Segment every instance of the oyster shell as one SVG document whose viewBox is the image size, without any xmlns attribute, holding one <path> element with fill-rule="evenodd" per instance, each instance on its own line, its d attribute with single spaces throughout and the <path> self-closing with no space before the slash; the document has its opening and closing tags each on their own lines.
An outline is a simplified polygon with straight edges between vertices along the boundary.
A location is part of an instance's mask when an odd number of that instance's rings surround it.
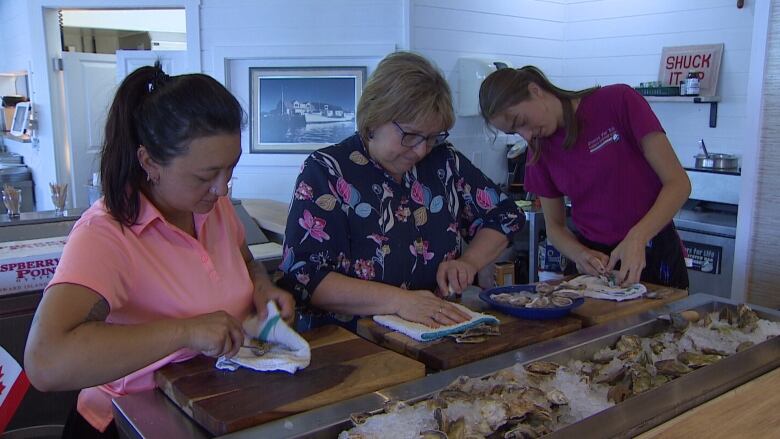
<svg viewBox="0 0 780 439">
<path fill-rule="evenodd" d="M 686 351 L 681 353 L 676 357 L 679 361 L 691 368 L 699 368 L 713 363 L 718 361 L 724 357 L 717 355 L 710 355 Z"/>
<path fill-rule="evenodd" d="M 545 375 L 550 375 L 555 373 L 561 366 L 556 363 L 544 361 L 537 361 L 524 365 L 525 370 L 531 373 Z"/>
<path fill-rule="evenodd" d="M 687 366 L 679 361 L 675 359 L 670 359 L 668 360 L 663 360 L 655 362 L 654 365 L 658 373 L 669 376 L 674 377 L 678 377 L 682 375 L 687 374 L 693 370 Z"/>
<path fill-rule="evenodd" d="M 558 307 L 565 307 L 570 306 L 575 302 L 570 298 L 553 295 L 550 301 L 552 304 Z"/>
<path fill-rule="evenodd" d="M 741 352 L 753 346 L 754 346 L 755 343 L 751 341 L 747 341 L 740 343 L 736 348 L 736 352 Z"/>
<path fill-rule="evenodd" d="M 756 330 L 759 318 L 757 314 L 745 304 L 740 304 L 737 309 L 737 315 L 738 313 L 737 321 L 738 327 L 747 331 L 752 332 Z"/>
<path fill-rule="evenodd" d="M 556 287 L 548 283 L 544 282 L 540 282 L 536 284 L 535 291 L 538 293 L 543 294 L 547 294 L 552 293 L 555 289 Z"/>
</svg>

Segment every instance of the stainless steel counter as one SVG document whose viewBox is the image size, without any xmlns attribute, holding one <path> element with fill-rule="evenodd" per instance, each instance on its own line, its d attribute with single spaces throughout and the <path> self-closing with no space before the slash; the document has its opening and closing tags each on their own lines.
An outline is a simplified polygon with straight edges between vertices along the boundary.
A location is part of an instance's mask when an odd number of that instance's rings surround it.
<svg viewBox="0 0 780 439">
<path fill-rule="evenodd" d="M 438 373 L 410 382 L 244 430 L 223 437 L 235 438 L 332 437 L 344 427 L 351 413 L 380 411 L 387 400 L 417 401 L 447 385 L 461 375 L 480 377 L 515 364 L 527 362 L 544 357 L 555 360 L 573 350 L 593 350 L 589 343 L 611 343 L 622 333 L 647 329 L 657 323 L 657 315 L 694 308 L 706 307 L 714 302 L 731 303 L 721 298 L 700 294 L 670 304 L 657 310 L 591 327 L 546 342 L 540 343 Z M 776 338 L 753 352 L 754 356 L 735 356 L 722 360 L 727 369 L 742 369 L 739 376 L 723 373 L 723 367 L 710 366 L 678 380 L 678 385 L 658 388 L 664 395 L 659 401 L 657 395 L 642 395 L 625 402 L 624 409 L 601 415 L 609 419 L 609 423 L 599 426 L 589 421 L 590 437 L 603 436 L 607 430 L 631 429 L 626 423 L 643 420 L 643 427 L 650 428 L 666 419 L 708 399 L 777 366 L 780 361 L 780 338 Z M 122 437 L 133 438 L 184 437 L 202 438 L 208 435 L 160 393 L 154 390 L 114 399 L 115 416 Z M 756 307 L 761 312 L 780 321 L 780 312 Z M 695 387 L 686 387 L 689 395 L 681 394 L 679 386 L 687 384 Z M 667 411 L 658 415 L 659 403 Z M 717 381 L 701 383 L 701 377 Z M 653 400 L 655 405 L 647 405 L 647 399 Z M 584 433 L 579 425 L 577 432 Z"/>
</svg>

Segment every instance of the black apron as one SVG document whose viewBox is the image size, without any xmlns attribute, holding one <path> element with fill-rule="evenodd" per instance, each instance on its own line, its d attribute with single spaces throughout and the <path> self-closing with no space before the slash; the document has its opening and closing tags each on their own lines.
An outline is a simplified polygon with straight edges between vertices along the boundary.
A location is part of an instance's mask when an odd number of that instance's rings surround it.
<svg viewBox="0 0 780 439">
<path fill-rule="evenodd" d="M 687 290 L 689 283 L 687 268 L 685 262 L 685 250 L 673 224 L 670 223 L 648 242 L 645 249 L 646 266 L 641 274 L 640 281 L 649 283 Z M 575 232 L 579 242 L 589 248 L 603 253 L 608 256 L 618 245 L 607 245 L 592 241 Z M 566 267 L 565 274 L 570 275 L 577 274 L 576 264 L 571 263 Z M 614 270 L 620 269 L 620 262 L 618 262 Z"/>
</svg>

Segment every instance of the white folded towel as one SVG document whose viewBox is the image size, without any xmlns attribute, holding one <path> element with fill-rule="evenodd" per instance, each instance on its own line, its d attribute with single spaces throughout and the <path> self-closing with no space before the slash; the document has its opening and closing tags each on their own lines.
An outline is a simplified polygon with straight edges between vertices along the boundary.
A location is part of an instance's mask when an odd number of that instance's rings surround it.
<svg viewBox="0 0 780 439">
<path fill-rule="evenodd" d="M 244 345 L 251 346 L 251 340 L 254 338 L 271 343 L 271 349 L 259 356 L 253 353 L 251 348 L 242 347 L 234 357 L 230 358 L 223 356 L 217 360 L 216 367 L 220 369 L 235 370 L 240 366 L 260 371 L 273 371 L 280 370 L 293 373 L 310 365 L 311 353 L 309 344 L 282 320 L 278 308 L 273 300 L 269 300 L 267 306 L 268 313 L 266 319 L 261 322 L 255 314 L 247 318 L 243 323 L 245 335 Z"/>
<path fill-rule="evenodd" d="M 599 299 L 618 301 L 630 300 L 642 297 L 647 292 L 647 288 L 643 284 L 639 283 L 634 284 L 627 287 L 611 287 L 602 279 L 598 277 L 589 275 L 581 275 L 567 282 L 569 284 L 577 286 L 585 285 L 584 296 Z"/>
<path fill-rule="evenodd" d="M 469 328 L 485 323 L 492 324 L 499 324 L 499 320 L 494 316 L 473 311 L 459 304 L 453 304 L 464 312 L 471 316 L 471 319 L 462 323 L 434 328 L 418 323 L 407 321 L 396 315 L 374 315 L 373 320 L 382 325 L 404 334 L 418 341 L 430 341 L 447 336 L 447 335 L 464 331 Z"/>
</svg>

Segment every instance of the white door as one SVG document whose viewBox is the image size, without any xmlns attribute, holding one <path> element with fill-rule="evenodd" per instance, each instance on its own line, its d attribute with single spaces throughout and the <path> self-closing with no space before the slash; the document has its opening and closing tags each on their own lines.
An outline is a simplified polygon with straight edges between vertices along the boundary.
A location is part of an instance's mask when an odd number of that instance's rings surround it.
<svg viewBox="0 0 780 439">
<path fill-rule="evenodd" d="M 116 80 L 118 84 L 130 73 L 142 66 L 150 66 L 159 60 L 165 73 L 172 76 L 187 73 L 187 66 L 188 64 L 186 51 L 158 51 L 136 50 L 117 50 L 116 55 L 117 59 Z"/>
<path fill-rule="evenodd" d="M 100 154 L 106 119 L 116 88 L 116 55 L 72 52 L 62 52 L 65 119 L 68 157 L 70 162 L 70 183 L 73 207 L 89 207 L 87 185 L 92 183 L 92 174 L 99 171 Z"/>
</svg>

